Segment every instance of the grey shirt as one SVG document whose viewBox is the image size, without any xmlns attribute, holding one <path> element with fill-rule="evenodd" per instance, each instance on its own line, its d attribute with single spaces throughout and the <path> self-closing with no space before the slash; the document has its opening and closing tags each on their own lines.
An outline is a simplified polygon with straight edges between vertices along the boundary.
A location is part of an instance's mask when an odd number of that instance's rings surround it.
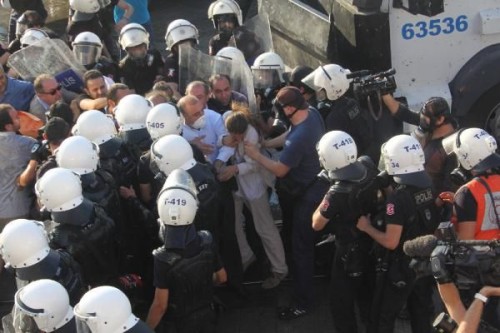
<svg viewBox="0 0 500 333">
<path fill-rule="evenodd" d="M 17 134 L 12 132 L 0 132 L 0 218 L 5 218 L 16 217 L 27 214 L 29 211 L 31 201 L 29 197 L 30 189 L 26 188 L 19 190 L 16 183 L 16 179 L 26 167 L 30 159 L 32 146 L 36 143 L 35 139 Z"/>
</svg>

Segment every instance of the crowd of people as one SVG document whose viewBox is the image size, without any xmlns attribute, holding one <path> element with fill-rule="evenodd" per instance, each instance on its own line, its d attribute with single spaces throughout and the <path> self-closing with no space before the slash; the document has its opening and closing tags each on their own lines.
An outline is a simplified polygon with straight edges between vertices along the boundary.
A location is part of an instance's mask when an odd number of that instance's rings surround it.
<svg viewBox="0 0 500 333">
<path fill-rule="evenodd" d="M 349 71 L 334 63 L 313 68 L 303 65 L 286 74 L 283 60 L 254 32 L 246 27 L 237 1 L 217 0 L 207 10 L 217 32 L 209 43 L 208 55 L 198 50 L 198 29 L 184 18 L 170 22 L 166 30 L 166 59 L 151 44 L 153 32 L 146 0 L 71 0 L 66 36 L 59 36 L 45 26 L 47 14 L 42 1 L 10 1 L 9 45 L 0 47 L 0 283 L 14 287 L 0 290 L 4 332 L 216 332 L 214 285 L 224 285 L 236 295 L 245 297 L 244 272 L 257 260 L 264 263 L 261 287 L 267 290 L 278 287 L 287 276 L 292 280 L 293 303 L 277 312 L 281 320 L 292 320 L 314 312 L 315 245 L 326 235 L 334 235 L 329 274 L 329 297 L 333 325 L 338 332 L 393 332 L 396 319 L 404 307 L 409 314 L 413 333 L 430 333 L 436 310 L 432 294 L 438 291 L 459 332 L 475 332 L 482 329 L 500 329 L 494 297 L 500 295 L 498 285 L 480 286 L 459 292 L 454 283 L 454 272 L 442 265 L 419 278 L 410 266 L 411 257 L 403 251 L 405 241 L 436 233 L 442 221 L 451 221 L 458 240 L 499 240 L 500 220 L 497 209 L 500 186 L 500 160 L 496 139 L 481 128 L 460 128 L 445 98 L 431 96 L 417 113 L 387 93 L 380 97 L 386 112 L 396 120 L 415 125 L 415 132 L 380 139 L 375 131 L 376 120 L 350 93 Z M 61 37 L 85 72 L 78 74 L 83 86 L 64 85 L 57 73 L 40 73 L 35 77 L 22 77 L 8 59 Z M 148 308 L 139 319 L 132 310 Z M 213 60 L 195 63 L 193 59 Z"/>
</svg>

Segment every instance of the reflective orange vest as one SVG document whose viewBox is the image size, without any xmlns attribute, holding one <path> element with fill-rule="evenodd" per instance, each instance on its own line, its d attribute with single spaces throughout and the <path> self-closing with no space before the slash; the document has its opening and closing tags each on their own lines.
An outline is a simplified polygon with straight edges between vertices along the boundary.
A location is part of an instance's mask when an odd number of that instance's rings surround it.
<svg viewBox="0 0 500 333">
<path fill-rule="evenodd" d="M 500 230 L 496 220 L 498 215 L 500 220 L 500 208 L 500 175 L 491 175 L 487 177 L 480 176 L 488 185 L 490 187 L 494 200 L 494 205 L 486 187 L 477 180 L 473 180 L 466 184 L 467 187 L 473 196 L 477 204 L 476 222 L 475 235 L 474 239 L 479 240 L 491 240 L 500 239 Z"/>
</svg>

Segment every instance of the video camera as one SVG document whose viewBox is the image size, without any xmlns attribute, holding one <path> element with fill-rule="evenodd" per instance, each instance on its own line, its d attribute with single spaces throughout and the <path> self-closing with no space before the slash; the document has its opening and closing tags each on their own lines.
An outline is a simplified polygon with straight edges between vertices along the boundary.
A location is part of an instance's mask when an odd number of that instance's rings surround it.
<svg viewBox="0 0 500 333">
<path fill-rule="evenodd" d="M 446 276 L 450 276 L 452 281 L 456 284 L 458 289 L 467 290 L 475 289 L 485 285 L 496 286 L 500 286 L 500 240 L 458 240 L 450 222 L 443 222 L 438 226 L 439 238 L 433 235 L 428 235 L 419 237 L 404 243 L 403 250 L 405 254 L 413 258 L 410 266 L 416 271 L 417 275 L 422 276 L 432 273 L 438 281 Z"/>
<path fill-rule="evenodd" d="M 353 93 L 358 100 L 362 100 L 374 94 L 378 94 L 382 95 L 391 93 L 395 91 L 397 87 L 394 76 L 396 72 L 394 68 L 389 70 L 377 73 L 373 73 L 369 70 L 363 70 L 354 72 L 347 74 L 347 78 L 352 80 Z"/>
</svg>

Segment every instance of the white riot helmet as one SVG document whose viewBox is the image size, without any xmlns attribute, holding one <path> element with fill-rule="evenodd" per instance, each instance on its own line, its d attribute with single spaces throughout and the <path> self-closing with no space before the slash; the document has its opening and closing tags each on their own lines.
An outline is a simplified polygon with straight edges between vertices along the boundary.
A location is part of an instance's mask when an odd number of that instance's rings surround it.
<svg viewBox="0 0 500 333">
<path fill-rule="evenodd" d="M 443 146 L 448 153 L 454 152 L 457 157 L 458 161 L 463 168 L 467 170 L 472 170 L 479 173 L 487 171 L 489 169 L 500 166 L 500 155 L 496 154 L 497 144 L 496 139 L 484 130 L 479 128 L 470 128 L 468 129 L 462 129 L 453 135 L 448 137 L 443 140 Z"/>
<path fill-rule="evenodd" d="M 52 258 L 54 255 L 49 247 L 47 235 L 44 229 L 43 223 L 37 221 L 22 219 L 17 219 L 8 223 L 0 234 L 0 254 L 4 261 L 15 269 L 21 269 L 33 266 L 38 263 L 47 258 L 51 261 L 55 261 L 56 266 L 59 262 L 59 257 Z"/>
<path fill-rule="evenodd" d="M 35 183 L 35 190 L 41 205 L 50 212 L 62 212 L 70 210 L 79 206 L 83 201 L 82 188 L 80 178 L 70 170 L 58 167 L 48 171 Z"/>
<path fill-rule="evenodd" d="M 319 93 L 323 89 L 325 90 L 326 96 L 329 100 L 336 100 L 345 94 L 349 88 L 350 84 L 350 80 L 346 76 L 351 72 L 347 69 L 345 69 L 338 65 L 334 64 L 327 64 L 329 65 L 320 66 L 302 80 L 303 83 Z"/>
<path fill-rule="evenodd" d="M 146 128 L 146 118 L 148 114 L 151 109 L 151 104 L 147 99 L 140 95 L 134 94 L 129 94 L 131 95 L 124 96 L 119 102 L 115 109 L 115 117 L 120 127 L 120 132 Z"/>
<path fill-rule="evenodd" d="M 361 163 L 357 161 L 357 147 L 353 138 L 348 133 L 341 131 L 335 130 L 327 133 L 321 138 L 317 145 L 317 150 L 321 166 L 328 172 L 330 178 L 336 180 L 352 180 L 361 179 L 364 175 L 365 169 Z"/>
<path fill-rule="evenodd" d="M 72 130 L 72 134 L 82 136 L 96 144 L 100 145 L 110 140 L 118 134 L 113 120 L 100 111 L 96 110 L 90 110 L 83 113 L 78 117 L 77 121 Z"/>
<path fill-rule="evenodd" d="M 425 160 L 425 156 L 422 148 L 418 140 L 411 136 L 402 134 L 395 136 L 382 145 L 381 151 L 385 167 L 386 172 L 390 175 L 394 176 L 394 180 L 398 183 L 408 185 L 414 185 L 420 187 L 431 186 L 431 181 L 424 168 Z"/>
<path fill-rule="evenodd" d="M 72 10 L 84 13 L 97 13 L 100 9 L 104 8 L 110 4 L 112 2 L 109 0 L 69 0 L 69 5 Z"/>
<path fill-rule="evenodd" d="M 156 174 L 161 171 L 166 177 L 174 170 L 179 168 L 184 170 L 188 170 L 193 167 L 196 163 L 193 157 L 193 151 L 190 145 L 186 139 L 178 135 L 171 134 L 162 137 L 154 142 L 151 146 L 151 154 L 152 166 L 156 166 L 157 170 L 151 170 Z"/>
<path fill-rule="evenodd" d="M 132 313 L 131 305 L 129 300 L 124 293 L 115 287 L 107 286 L 99 286 L 85 293 L 74 309 L 74 314 L 76 318 L 78 332 L 95 333 L 113 333 L 126 332 L 139 323 L 139 319 Z"/>
<path fill-rule="evenodd" d="M 235 47 L 228 46 L 223 48 L 217 52 L 216 56 L 220 57 L 239 63 L 243 64 L 246 63 L 245 58 L 245 57 L 242 51 Z"/>
<path fill-rule="evenodd" d="M 102 48 L 102 43 L 99 37 L 95 34 L 91 32 L 86 31 L 81 33 L 76 36 L 72 44 L 73 53 L 76 58 L 84 66 L 91 65 L 97 63 L 101 56 Z"/>
<path fill-rule="evenodd" d="M 121 45 L 122 49 L 126 50 L 127 48 L 137 46 L 142 44 L 146 44 L 146 50 L 149 46 L 149 34 L 145 28 L 141 25 L 136 23 L 129 23 L 122 28 L 120 32 L 119 41 L 120 46 Z"/>
<path fill-rule="evenodd" d="M 258 89 L 265 89 L 271 87 L 276 87 L 284 82 L 283 77 L 283 73 L 285 69 L 284 63 L 281 57 L 277 54 L 273 52 L 265 52 L 257 57 L 251 67 L 252 72 L 254 79 L 254 87 Z"/>
<path fill-rule="evenodd" d="M 16 316 L 24 322 L 28 319 L 33 320 L 36 325 L 28 325 L 28 327 L 35 327 L 44 332 L 53 332 L 70 322 L 74 318 L 73 309 L 70 305 L 67 291 L 61 284 L 55 281 L 47 279 L 42 279 L 30 283 L 16 292 L 15 297 L 15 301 L 14 322 L 16 322 Z"/>
<path fill-rule="evenodd" d="M 97 145 L 86 138 L 82 136 L 73 136 L 64 140 L 56 151 L 55 155 L 58 166 L 68 169 L 81 176 L 96 171 L 98 166 L 99 158 L 99 149 Z"/>
<path fill-rule="evenodd" d="M 49 39 L 49 37 L 47 33 L 41 29 L 33 28 L 31 28 L 26 30 L 20 39 L 21 47 L 22 48 L 24 48 L 32 45 L 40 41 L 45 39 Z"/>
<path fill-rule="evenodd" d="M 174 46 L 179 43 L 183 41 L 189 40 L 193 40 L 197 45 L 198 43 L 199 35 L 198 30 L 193 24 L 186 20 L 182 19 L 178 19 L 171 22 L 167 28 L 165 38 L 167 50 L 171 51 Z"/>
<path fill-rule="evenodd" d="M 243 26 L 243 18 L 241 9 L 237 2 L 233 0 L 218 0 L 210 4 L 208 11 L 208 18 L 213 21 L 214 28 L 218 30 L 220 29 L 218 25 L 219 20 L 229 20 L 233 19 L 235 26 Z"/>
<path fill-rule="evenodd" d="M 180 112 L 178 108 L 175 104 L 169 102 L 167 103 L 161 103 L 153 107 L 148 114 L 146 119 L 147 129 L 152 139 L 155 140 L 166 135 L 173 134 L 180 135 L 182 128 L 181 116 Z"/>
<path fill-rule="evenodd" d="M 196 215 L 198 206 L 197 191 L 193 180 L 186 170 L 176 169 L 171 172 L 161 190 L 157 200 L 159 219 L 163 224 L 173 226 L 184 226 L 192 224 Z"/>
</svg>

